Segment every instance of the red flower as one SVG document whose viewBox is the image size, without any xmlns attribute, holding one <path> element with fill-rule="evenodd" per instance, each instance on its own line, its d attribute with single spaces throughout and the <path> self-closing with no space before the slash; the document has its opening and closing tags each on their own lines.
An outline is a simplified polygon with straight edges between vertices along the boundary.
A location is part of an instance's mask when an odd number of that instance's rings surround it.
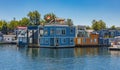
<svg viewBox="0 0 120 70">
<path fill-rule="evenodd" d="M 51 17 L 49 16 L 47 16 L 48 21 Z"/>
</svg>

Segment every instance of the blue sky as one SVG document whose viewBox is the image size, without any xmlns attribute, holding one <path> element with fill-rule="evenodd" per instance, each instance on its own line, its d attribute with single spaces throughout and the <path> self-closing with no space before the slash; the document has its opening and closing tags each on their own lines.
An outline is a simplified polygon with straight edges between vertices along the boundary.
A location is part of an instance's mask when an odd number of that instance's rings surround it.
<svg viewBox="0 0 120 70">
<path fill-rule="evenodd" d="M 26 17 L 27 13 L 30 11 L 38 10 L 41 14 L 42 19 L 43 17 L 43 15 L 47 13 L 55 13 L 58 17 L 63 18 L 71 18 L 73 21 L 75 25 L 91 25 L 92 20 L 94 19 L 99 20 L 104 20 L 102 21 L 106 22 L 107 26 L 110 27 L 112 25 L 120 26 L 120 0 L 0 0 L 0 19 L 10 21 L 14 17 L 18 20 L 22 18 L 22 17 Z"/>
</svg>

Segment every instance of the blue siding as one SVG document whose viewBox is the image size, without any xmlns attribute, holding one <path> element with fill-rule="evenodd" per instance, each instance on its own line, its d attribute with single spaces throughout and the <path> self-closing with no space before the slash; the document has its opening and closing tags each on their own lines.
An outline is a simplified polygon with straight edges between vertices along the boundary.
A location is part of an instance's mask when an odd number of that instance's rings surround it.
<svg viewBox="0 0 120 70">
<path fill-rule="evenodd" d="M 74 42 L 75 32 L 75 27 L 63 26 L 45 26 L 43 27 L 44 33 L 42 37 L 40 37 L 40 46 L 43 47 L 66 47 L 75 46 Z"/>
<path fill-rule="evenodd" d="M 102 30 L 98 31 L 99 35 L 99 44 L 110 45 L 112 45 L 110 43 L 112 42 L 110 41 L 111 39 L 112 37 L 112 39 L 117 36 L 120 36 L 120 30 L 111 30 L 107 29 L 109 30 L 105 29 L 107 30 Z"/>
</svg>

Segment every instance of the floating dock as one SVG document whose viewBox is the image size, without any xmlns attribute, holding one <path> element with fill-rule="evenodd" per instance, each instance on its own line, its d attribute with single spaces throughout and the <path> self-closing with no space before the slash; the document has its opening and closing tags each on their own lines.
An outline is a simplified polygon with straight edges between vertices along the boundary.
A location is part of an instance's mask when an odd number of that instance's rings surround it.
<svg viewBox="0 0 120 70">
<path fill-rule="evenodd" d="M 109 50 L 120 50 L 120 48 L 116 47 L 109 47 Z"/>
<path fill-rule="evenodd" d="M 0 44 L 17 44 L 17 42 L 0 42 Z"/>
</svg>

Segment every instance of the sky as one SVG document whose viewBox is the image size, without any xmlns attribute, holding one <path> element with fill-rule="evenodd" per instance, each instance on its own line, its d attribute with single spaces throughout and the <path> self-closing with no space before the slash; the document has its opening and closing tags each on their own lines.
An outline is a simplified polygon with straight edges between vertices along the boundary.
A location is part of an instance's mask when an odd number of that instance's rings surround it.
<svg viewBox="0 0 120 70">
<path fill-rule="evenodd" d="M 24 17 L 27 17 L 28 12 L 31 11 L 37 10 L 41 14 L 41 18 L 43 18 L 44 15 L 48 13 L 54 13 L 58 16 L 57 17 L 68 19 L 66 18 L 71 18 L 73 21 L 75 25 L 89 25 L 89 27 L 92 23 L 92 20 L 103 20 L 106 24 L 109 27 L 113 25 L 118 26 L 116 27 L 120 27 L 120 0 L 0 0 L 0 20 L 5 20 L 9 21 L 13 19 L 14 17 L 18 20 L 19 20 Z"/>
</svg>

